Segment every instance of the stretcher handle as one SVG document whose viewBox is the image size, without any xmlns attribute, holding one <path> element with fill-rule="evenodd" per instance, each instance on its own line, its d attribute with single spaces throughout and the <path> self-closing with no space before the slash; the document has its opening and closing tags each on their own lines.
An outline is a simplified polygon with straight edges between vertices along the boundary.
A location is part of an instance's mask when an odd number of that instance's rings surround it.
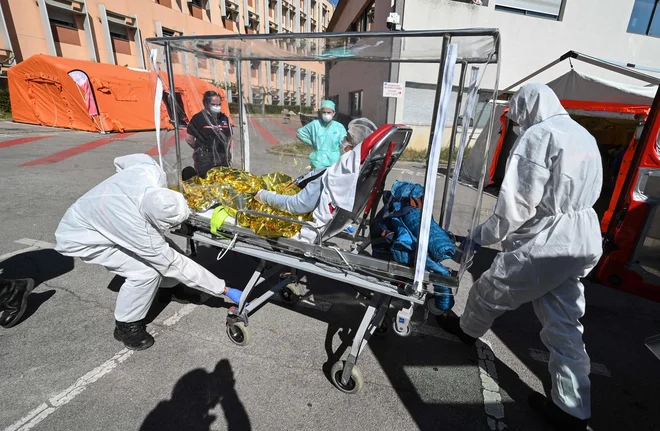
<svg viewBox="0 0 660 431">
<path fill-rule="evenodd" d="M 242 213 L 245 214 L 275 219 L 283 221 L 290 222 L 311 228 L 316 232 L 317 236 L 317 245 L 321 246 L 321 234 L 318 228 L 308 222 L 291 219 L 275 215 L 268 214 L 255 211 L 251 210 L 243 210 L 239 209 L 234 220 L 234 224 L 238 227 L 238 215 Z"/>
</svg>

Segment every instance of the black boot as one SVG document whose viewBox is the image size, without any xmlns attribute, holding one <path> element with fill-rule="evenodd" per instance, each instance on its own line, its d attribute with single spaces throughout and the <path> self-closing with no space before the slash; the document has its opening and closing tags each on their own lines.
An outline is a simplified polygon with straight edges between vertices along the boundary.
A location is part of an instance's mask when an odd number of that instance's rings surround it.
<svg viewBox="0 0 660 431">
<path fill-rule="evenodd" d="M 587 420 L 580 419 L 570 415 L 557 406 L 550 400 L 541 394 L 535 393 L 529 397 L 528 401 L 532 410 L 542 418 L 547 423 L 557 430 L 566 431 L 582 431 L 587 430 Z"/>
<path fill-rule="evenodd" d="M 114 331 L 114 336 L 116 340 L 123 342 L 126 347 L 133 350 L 146 350 L 154 344 L 154 338 L 147 332 L 145 323 L 141 321 L 127 323 L 116 321 L 116 327 Z"/>
<path fill-rule="evenodd" d="M 465 333 L 460 326 L 460 318 L 451 312 L 447 312 L 443 314 L 436 316 L 436 320 L 438 324 L 444 331 L 456 336 L 465 344 L 470 345 L 474 345 L 476 341 L 476 338 L 470 336 Z"/>
<path fill-rule="evenodd" d="M 0 280 L 0 311 L 5 310 L 0 316 L 0 326 L 6 328 L 10 328 L 18 323 L 26 309 L 28 296 L 34 288 L 34 279 L 19 279 L 17 280 Z"/>
</svg>

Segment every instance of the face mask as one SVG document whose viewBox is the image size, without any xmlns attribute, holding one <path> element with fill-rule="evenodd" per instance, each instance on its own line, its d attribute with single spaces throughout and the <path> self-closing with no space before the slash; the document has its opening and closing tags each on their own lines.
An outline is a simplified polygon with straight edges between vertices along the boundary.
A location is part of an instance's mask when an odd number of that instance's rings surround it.
<svg viewBox="0 0 660 431">
<path fill-rule="evenodd" d="M 221 111 L 221 107 L 219 106 L 211 106 L 210 109 L 211 112 L 215 114 L 219 114 Z"/>
<path fill-rule="evenodd" d="M 513 126 L 513 133 L 520 137 L 521 134 L 521 130 L 520 126 Z"/>
<path fill-rule="evenodd" d="M 322 120 L 326 123 L 328 123 L 332 121 L 333 117 L 333 115 L 331 114 L 325 113 L 321 115 Z"/>
</svg>

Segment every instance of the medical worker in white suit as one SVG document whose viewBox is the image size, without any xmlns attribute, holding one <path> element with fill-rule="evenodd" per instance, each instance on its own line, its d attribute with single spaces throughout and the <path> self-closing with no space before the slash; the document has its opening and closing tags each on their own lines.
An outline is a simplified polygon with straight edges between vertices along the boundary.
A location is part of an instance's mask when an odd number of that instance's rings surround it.
<svg viewBox="0 0 660 431">
<path fill-rule="evenodd" d="M 225 295 L 237 303 L 240 299 L 241 291 L 227 287 L 223 281 L 195 262 L 173 249 L 164 236 L 166 231 L 180 224 L 189 217 L 189 209 L 185 198 L 181 194 L 166 188 L 166 174 L 152 158 L 143 153 L 115 158 L 117 173 L 86 193 L 68 209 L 56 231 L 56 250 L 65 256 L 78 257 L 85 262 L 102 265 L 112 273 L 122 276 L 126 279 L 119 292 L 115 310 L 116 327 L 114 333 L 115 338 L 129 348 L 141 351 L 152 346 L 155 340 L 146 330 L 145 318 L 159 287 L 173 287 L 179 283 L 208 293 L 215 296 Z"/>
<path fill-rule="evenodd" d="M 600 194 L 602 183 L 602 163 L 595 139 L 564 110 L 554 92 L 543 84 L 530 84 L 521 88 L 510 100 L 508 117 L 520 126 L 520 135 L 510 154 L 502 187 L 492 216 L 475 230 L 468 240 L 486 246 L 502 242 L 503 251 L 497 255 L 491 267 L 472 286 L 463 315 L 459 318 L 451 315 L 438 316 L 439 325 L 469 344 L 485 334 L 498 316 L 531 301 L 542 326 L 541 339 L 550 352 L 549 369 L 552 380 L 551 399 L 535 393 L 529 400 L 533 409 L 558 429 L 566 430 L 585 429 L 591 413 L 590 398 L 590 361 L 582 338 L 583 328 L 579 320 L 585 313 L 584 287 L 580 280 L 594 268 L 603 252 L 598 216 L 592 208 Z"/>
</svg>

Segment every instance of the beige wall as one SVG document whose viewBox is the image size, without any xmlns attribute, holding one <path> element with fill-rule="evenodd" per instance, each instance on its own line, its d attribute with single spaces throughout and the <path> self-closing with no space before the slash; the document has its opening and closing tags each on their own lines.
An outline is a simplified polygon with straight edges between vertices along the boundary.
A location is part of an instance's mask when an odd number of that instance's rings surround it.
<svg viewBox="0 0 660 431">
<path fill-rule="evenodd" d="M 237 32 L 235 23 L 223 21 L 221 5 L 225 0 L 210 0 L 210 10 L 191 8 L 186 0 L 171 0 L 159 2 L 155 0 L 85 0 L 92 28 L 94 45 L 90 51 L 87 35 L 84 30 L 82 16 L 75 16 L 78 38 L 74 37 L 76 29 L 55 26 L 55 43 L 57 56 L 83 60 L 92 60 L 91 51 L 95 52 L 97 61 L 141 68 L 138 52 L 139 48 L 135 42 L 113 41 L 113 45 L 131 49 L 129 55 L 125 49 L 115 49 L 114 55 L 109 51 L 99 6 L 104 4 L 108 12 L 129 16 L 137 16 L 142 41 L 148 38 L 157 36 L 157 21 L 163 28 L 189 35 L 229 34 Z M 15 28 L 15 37 L 18 46 L 13 47 L 19 61 L 36 54 L 50 54 L 46 35 L 50 28 L 44 28 L 38 3 L 34 0 L 0 0 L 4 4 L 5 20 L 12 20 L 7 26 L 10 31 Z M 248 0 L 248 10 L 259 15 L 259 33 L 269 33 L 269 18 L 263 14 L 266 0 Z M 210 61 L 198 65 L 198 74 L 201 79 L 213 80 L 212 67 Z M 259 87 L 258 70 L 252 76 L 247 63 L 244 67 L 244 90 L 248 89 L 247 78 L 251 77 L 251 86 Z M 275 16 L 277 16 L 277 6 L 288 4 L 304 9 L 305 0 L 281 0 L 275 3 Z M 331 17 L 334 8 L 325 0 L 316 2 L 315 18 L 320 18 L 323 4 L 328 10 Z M 244 0 L 230 0 L 238 6 L 241 32 L 244 32 L 243 20 Z M 216 60 L 216 81 L 225 82 L 224 65 Z M 321 75 L 325 72 L 322 65 L 308 63 L 300 65 Z M 184 73 L 184 62 L 181 56 L 174 66 L 177 73 Z M 194 74 L 194 58 L 188 55 L 188 73 Z M 282 31 L 295 31 L 295 22 L 293 26 L 282 25 Z M 266 84 L 266 63 L 262 62 L 263 83 Z M 277 76 L 270 80 L 271 88 L 277 88 Z M 235 82 L 235 73 L 229 73 L 229 80 Z M 295 91 L 303 92 L 305 80 L 301 80 L 301 88 Z M 293 85 L 285 79 L 286 89 Z M 72 2 L 82 6 L 83 0 Z M 321 22 L 317 21 L 317 27 L 322 27 Z M 288 24 L 292 20 L 282 20 Z M 146 53 L 143 58 L 148 61 Z M 317 93 L 314 87 L 312 93 Z"/>
</svg>

